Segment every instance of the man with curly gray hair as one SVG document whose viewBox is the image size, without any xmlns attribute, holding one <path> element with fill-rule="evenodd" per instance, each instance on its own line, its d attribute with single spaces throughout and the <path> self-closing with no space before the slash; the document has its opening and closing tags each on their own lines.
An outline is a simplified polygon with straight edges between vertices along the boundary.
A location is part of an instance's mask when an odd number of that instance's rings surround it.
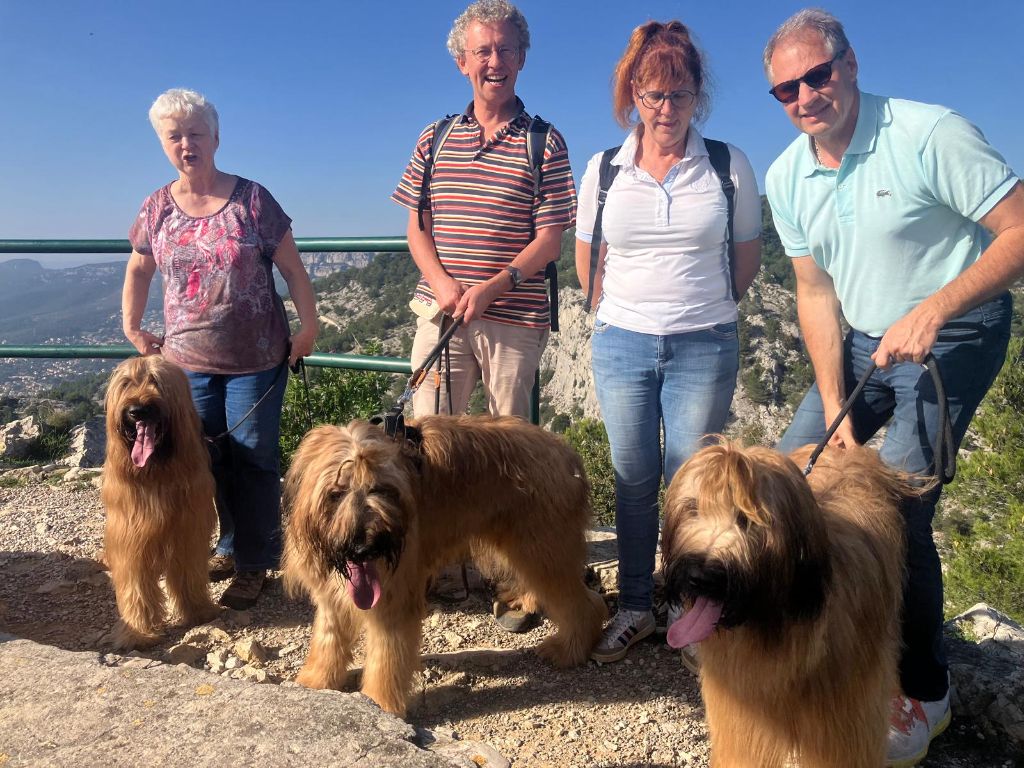
<svg viewBox="0 0 1024 768">
<path fill-rule="evenodd" d="M 410 305 L 419 317 L 411 356 L 413 367 L 419 366 L 438 342 L 444 324 L 461 317 L 462 323 L 449 342 L 448 382 L 418 388 L 412 402 L 416 416 L 442 411 L 464 412 L 477 382 L 482 381 L 491 414 L 530 417 L 532 388 L 550 329 L 550 306 L 544 278 L 546 265 L 559 258 L 562 232 L 575 223 L 576 197 L 566 144 L 558 131 L 528 114 L 515 91 L 516 78 L 524 66 L 531 35 L 522 13 L 506 0 L 477 0 L 456 19 L 446 42 L 458 69 L 468 79 L 473 98 L 462 114 L 429 124 L 420 134 L 411 158 L 391 198 L 409 210 L 407 231 L 410 252 L 422 275 Z M 524 631 L 537 621 L 527 595 L 517 611 L 499 611 L 499 625 L 511 631 Z"/>
</svg>

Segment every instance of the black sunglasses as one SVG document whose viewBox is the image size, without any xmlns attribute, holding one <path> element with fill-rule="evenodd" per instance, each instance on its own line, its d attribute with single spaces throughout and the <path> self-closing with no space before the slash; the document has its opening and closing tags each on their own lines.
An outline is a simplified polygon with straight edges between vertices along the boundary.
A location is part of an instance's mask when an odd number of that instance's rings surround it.
<svg viewBox="0 0 1024 768">
<path fill-rule="evenodd" d="M 829 61 L 818 65 L 806 71 L 802 77 L 779 83 L 769 90 L 770 94 L 783 104 L 789 104 L 796 100 L 799 95 L 800 84 L 805 83 L 812 89 L 817 90 L 821 88 L 831 80 L 834 63 L 844 55 L 848 49 L 842 49 Z"/>
</svg>

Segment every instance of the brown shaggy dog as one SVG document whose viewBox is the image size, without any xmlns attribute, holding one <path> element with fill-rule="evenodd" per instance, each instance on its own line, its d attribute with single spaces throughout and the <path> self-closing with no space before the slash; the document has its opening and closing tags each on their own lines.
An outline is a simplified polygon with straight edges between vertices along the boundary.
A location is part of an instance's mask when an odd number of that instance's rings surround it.
<svg viewBox="0 0 1024 768">
<path fill-rule="evenodd" d="M 101 498 L 106 510 L 105 555 L 112 576 L 120 619 L 109 638 L 119 650 L 148 646 L 158 641 L 160 628 L 165 616 L 165 601 L 159 578 L 165 575 L 167 591 L 182 620 L 188 624 L 207 622 L 219 612 L 209 595 L 207 561 L 211 536 L 215 523 L 214 482 L 198 416 L 193 404 L 187 379 L 183 371 L 158 355 L 127 359 L 113 371 L 106 395 L 106 458 Z"/>
<path fill-rule="evenodd" d="M 897 668 L 904 551 L 901 499 L 922 493 L 908 477 L 885 467 L 873 450 L 827 448 L 807 478 L 801 472 L 812 446 L 786 457 L 768 449 L 725 443 L 698 451 L 675 475 L 668 491 L 662 549 L 667 593 L 690 609 L 668 629 L 668 642 L 676 648 L 700 641 L 701 683 L 711 740 L 712 766 L 780 768 L 790 759 L 812 768 L 872 768 L 884 765 L 890 697 L 898 690 Z"/>
<path fill-rule="evenodd" d="M 427 579 L 437 568 L 464 555 L 469 547 L 487 550 L 507 562 L 559 629 L 539 646 L 538 653 L 558 666 L 582 664 L 599 638 L 606 610 L 602 599 L 583 585 L 586 546 L 584 532 L 591 516 L 587 481 L 579 456 L 560 438 L 515 417 L 436 416 L 409 423 L 404 441 L 393 441 L 379 427 L 356 421 L 346 427 L 322 426 L 305 435 L 286 476 L 285 498 L 290 512 L 283 563 L 286 582 L 309 593 L 317 607 L 308 657 L 296 680 L 307 687 L 341 689 L 352 658 L 352 648 L 364 624 L 367 634 L 362 691 L 386 710 L 403 716 L 413 675 L 418 666 Z"/>
</svg>

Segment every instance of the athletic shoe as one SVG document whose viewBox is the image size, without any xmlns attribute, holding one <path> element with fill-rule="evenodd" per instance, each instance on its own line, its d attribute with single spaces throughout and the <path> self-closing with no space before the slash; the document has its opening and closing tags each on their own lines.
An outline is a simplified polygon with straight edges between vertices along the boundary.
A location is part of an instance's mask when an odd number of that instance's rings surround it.
<svg viewBox="0 0 1024 768">
<path fill-rule="evenodd" d="M 256 602 L 262 590 L 266 580 L 266 570 L 255 570 L 253 571 L 241 571 L 237 572 L 231 583 L 222 595 L 219 602 L 226 607 L 241 611 L 250 609 Z"/>
<path fill-rule="evenodd" d="M 894 697 L 891 706 L 891 717 L 888 740 L 887 768 L 909 768 L 918 764 L 926 756 L 931 741 L 947 728 L 951 719 L 948 690 L 944 698 L 936 701 L 922 701 L 901 695 Z"/>
<path fill-rule="evenodd" d="M 607 626 L 600 641 L 591 653 L 590 659 L 600 663 L 612 663 L 625 657 L 630 647 L 655 631 L 655 618 L 652 611 L 633 611 L 620 609 Z"/>
</svg>

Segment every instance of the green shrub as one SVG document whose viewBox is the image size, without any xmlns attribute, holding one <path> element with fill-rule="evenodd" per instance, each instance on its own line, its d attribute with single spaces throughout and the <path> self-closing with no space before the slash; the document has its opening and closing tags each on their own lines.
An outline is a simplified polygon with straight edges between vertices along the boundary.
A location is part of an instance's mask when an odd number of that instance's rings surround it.
<svg viewBox="0 0 1024 768">
<path fill-rule="evenodd" d="M 54 428 L 43 423 L 39 436 L 30 441 L 26 449 L 25 462 L 30 463 L 47 463 L 54 462 L 66 456 L 70 452 L 71 436 L 71 426 Z"/>
<path fill-rule="evenodd" d="M 983 600 L 1019 621 L 1024 621 L 1024 422 L 1020 415 L 1024 410 L 1024 352 L 1022 339 L 1014 338 L 1011 343 L 1006 363 L 972 424 L 983 446 L 960 462 L 956 479 L 947 490 L 936 526 L 948 535 L 949 549 L 945 557 L 947 614 L 954 615 Z"/>
<path fill-rule="evenodd" d="M 602 422 L 588 418 L 575 422 L 565 430 L 564 435 L 566 439 L 581 457 L 591 486 L 591 498 L 595 523 L 605 526 L 615 525 L 615 501 L 614 470 L 612 464 L 610 447 L 606 431 Z"/>
<path fill-rule="evenodd" d="M 345 424 L 355 418 L 367 418 L 391 408 L 391 376 L 385 373 L 324 368 L 320 369 L 308 369 L 309 383 L 309 406 L 314 424 Z M 282 413 L 280 444 L 283 471 L 289 465 L 291 457 L 309 427 L 306 396 L 301 376 L 291 376 L 289 380 Z M 380 350 L 371 350 L 366 354 L 378 354 Z"/>
</svg>

